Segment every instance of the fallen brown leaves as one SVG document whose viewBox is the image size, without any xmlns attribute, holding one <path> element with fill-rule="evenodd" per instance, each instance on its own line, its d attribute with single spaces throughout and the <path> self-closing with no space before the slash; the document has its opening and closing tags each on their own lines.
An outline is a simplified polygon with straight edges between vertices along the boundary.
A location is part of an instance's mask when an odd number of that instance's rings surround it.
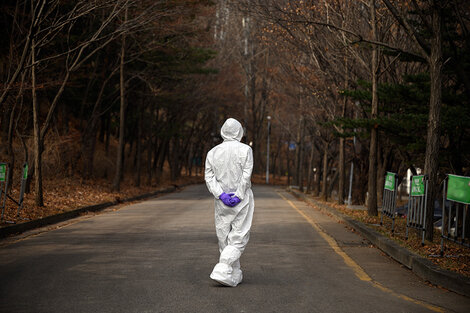
<svg viewBox="0 0 470 313">
<path fill-rule="evenodd" d="M 34 220 L 69 211 L 85 206 L 98 204 L 106 202 L 117 201 L 131 197 L 156 191 L 163 188 L 186 183 L 191 183 L 202 182 L 202 176 L 182 177 L 174 182 L 164 181 L 157 185 L 136 187 L 130 182 L 124 181 L 121 185 L 121 189 L 118 193 L 111 190 L 111 184 L 106 180 L 82 180 L 75 178 L 52 179 L 44 181 L 44 207 L 39 207 L 35 205 L 34 196 L 34 190 L 29 194 L 25 194 L 23 208 L 20 212 L 19 218 L 17 218 L 17 212 L 18 206 L 11 200 L 7 199 L 4 218 L 1 222 L 0 227 L 4 227 L 12 223 L 21 223 L 30 220 Z M 16 187 L 11 190 L 10 196 L 18 202 L 19 197 L 19 188 Z"/>
</svg>

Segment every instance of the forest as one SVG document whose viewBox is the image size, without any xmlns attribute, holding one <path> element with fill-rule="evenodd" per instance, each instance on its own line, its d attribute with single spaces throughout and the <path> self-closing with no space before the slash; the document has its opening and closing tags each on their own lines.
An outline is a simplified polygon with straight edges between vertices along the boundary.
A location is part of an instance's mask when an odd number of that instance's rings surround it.
<svg viewBox="0 0 470 313">
<path fill-rule="evenodd" d="M 175 0 L 171 1 L 155 0 L 4 0 L 0 6 L 0 21 L 3 31 L 0 44 L 0 162 L 10 163 L 9 182 L 18 190 L 23 163 L 29 164 L 26 197 L 34 198 L 35 208 L 44 207 L 44 186 L 62 184 L 65 178 L 84 184 L 99 181 L 111 190 L 118 191 L 126 186 L 155 187 L 163 181 L 173 182 L 185 177 L 199 177 L 202 182 L 205 155 L 210 148 L 221 141 L 219 130 L 225 118 L 237 118 L 245 128 L 244 142 L 252 146 L 255 160 L 255 183 L 261 183 L 269 171 L 271 183 L 294 185 L 307 193 L 344 204 L 351 189 L 351 203 L 366 204 L 370 215 L 377 215 L 381 202 L 386 170 L 397 173 L 401 182 L 409 171 L 429 175 L 431 199 L 438 198 L 446 173 L 470 176 L 470 2 L 463 0 L 321 0 L 300 1 L 284 0 Z M 426 222 L 432 226 L 432 209 Z"/>
</svg>

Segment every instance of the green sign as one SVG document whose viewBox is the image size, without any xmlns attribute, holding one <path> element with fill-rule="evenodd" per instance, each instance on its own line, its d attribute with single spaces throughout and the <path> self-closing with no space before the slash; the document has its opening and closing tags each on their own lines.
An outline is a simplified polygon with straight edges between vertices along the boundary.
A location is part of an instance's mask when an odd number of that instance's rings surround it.
<svg viewBox="0 0 470 313">
<path fill-rule="evenodd" d="M 424 175 L 419 175 L 421 176 L 414 176 L 412 177 L 411 186 L 411 190 L 410 195 L 413 196 L 424 196 L 425 192 L 424 185 Z"/>
<path fill-rule="evenodd" d="M 28 175 L 28 165 L 26 164 L 24 165 L 23 174 L 23 179 L 26 180 Z"/>
<path fill-rule="evenodd" d="M 6 164 L 2 163 L 4 164 L 0 164 L 0 182 L 4 182 L 6 178 Z"/>
<path fill-rule="evenodd" d="M 447 200 L 449 200 L 466 204 L 470 204 L 470 177 L 459 176 L 455 175 L 450 175 L 449 173 L 448 177 L 447 194 Z"/>
<path fill-rule="evenodd" d="M 395 189 L 395 174 L 387 171 L 385 179 L 385 184 L 384 189 L 391 190 L 389 191 L 394 191 Z"/>
</svg>

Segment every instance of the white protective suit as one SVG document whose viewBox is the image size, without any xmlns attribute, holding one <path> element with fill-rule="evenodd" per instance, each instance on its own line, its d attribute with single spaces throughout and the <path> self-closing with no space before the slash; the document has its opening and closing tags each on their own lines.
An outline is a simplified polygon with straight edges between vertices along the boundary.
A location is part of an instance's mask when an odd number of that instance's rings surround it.
<svg viewBox="0 0 470 313">
<path fill-rule="evenodd" d="M 253 155 L 251 147 L 240 142 L 243 135 L 242 125 L 236 119 L 228 118 L 221 129 L 221 135 L 224 141 L 209 151 L 206 158 L 205 173 L 206 184 L 215 199 L 215 223 L 218 240 L 220 255 L 219 263 L 214 268 L 210 276 L 213 279 L 224 285 L 235 287 L 242 281 L 242 274 L 239 259 L 248 242 L 254 209 L 254 199 L 251 187 L 251 177 L 253 166 Z M 218 197 L 223 193 L 232 193 L 242 201 L 234 207 L 226 206 Z"/>
</svg>

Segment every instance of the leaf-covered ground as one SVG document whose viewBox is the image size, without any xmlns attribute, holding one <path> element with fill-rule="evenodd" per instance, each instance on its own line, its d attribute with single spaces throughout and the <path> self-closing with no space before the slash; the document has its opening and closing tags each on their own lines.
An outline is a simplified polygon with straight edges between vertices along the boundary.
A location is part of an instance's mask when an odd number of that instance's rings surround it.
<svg viewBox="0 0 470 313">
<path fill-rule="evenodd" d="M 120 200 L 139 195 L 156 191 L 163 188 L 186 183 L 193 183 L 202 182 L 202 176 L 194 176 L 190 177 L 182 177 L 175 182 L 163 181 L 159 185 L 134 187 L 132 182 L 123 181 L 119 192 L 112 192 L 111 186 L 107 180 L 82 180 L 74 178 L 68 178 L 48 180 L 44 180 L 44 207 L 36 207 L 34 198 L 35 196 L 34 190 L 30 193 L 25 195 L 23 206 L 19 216 L 17 216 L 18 205 L 9 199 L 7 201 L 4 216 L 1 222 L 0 227 L 4 227 L 13 223 L 21 223 L 30 220 L 38 219 L 52 215 L 76 209 L 85 206 L 98 204 L 111 201 Z M 19 197 L 19 187 L 14 187 L 11 191 L 10 196 L 18 202 Z"/>
</svg>

